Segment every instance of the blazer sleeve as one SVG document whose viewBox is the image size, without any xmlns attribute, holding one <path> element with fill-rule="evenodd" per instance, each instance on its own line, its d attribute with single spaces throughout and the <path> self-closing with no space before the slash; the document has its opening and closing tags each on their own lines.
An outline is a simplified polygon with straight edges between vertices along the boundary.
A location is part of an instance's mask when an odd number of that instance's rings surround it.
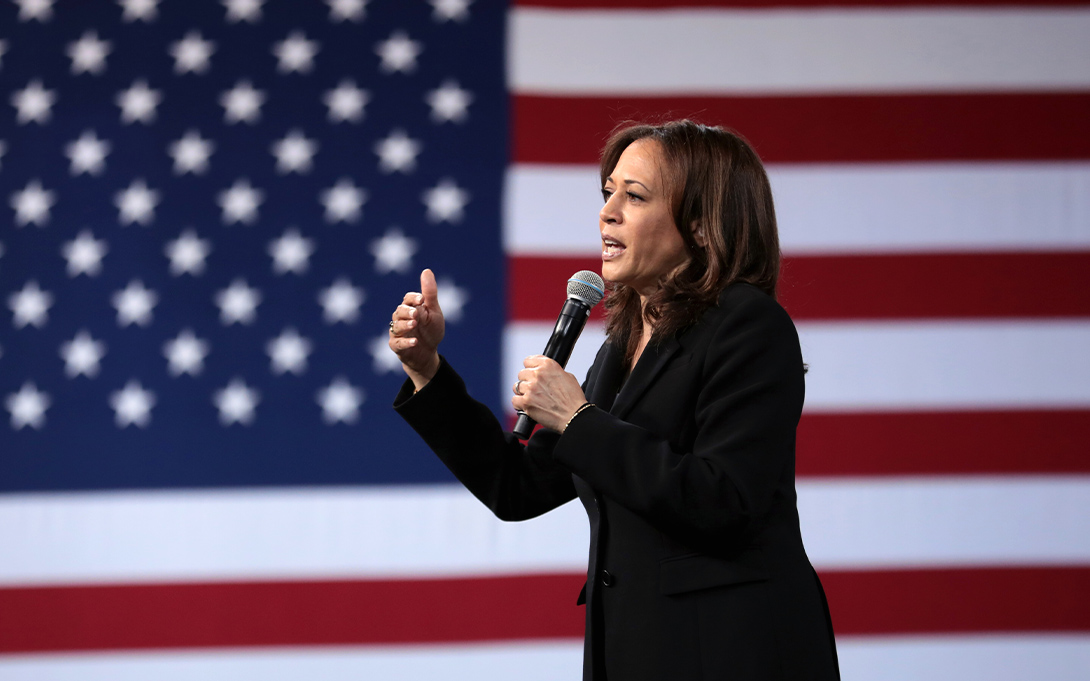
<svg viewBox="0 0 1090 681">
<path fill-rule="evenodd" d="M 804 390 L 801 354 L 796 331 L 785 311 L 770 298 L 762 294 L 729 301 L 734 304 L 714 316 L 722 320 L 712 332 L 700 374 L 700 384 L 686 388 L 695 391 L 695 433 L 690 451 L 674 451 L 668 439 L 625 421 L 601 409 L 588 409 L 574 420 L 557 443 L 553 453 L 557 461 L 588 482 L 592 488 L 639 515 L 658 529 L 700 550 L 721 551 L 758 532 L 774 501 L 785 475 L 793 475 L 795 431 L 801 412 Z M 683 400 L 687 395 L 663 394 L 652 386 L 643 400 Z"/>
<path fill-rule="evenodd" d="M 575 498 L 576 493 L 570 473 L 557 463 L 550 453 L 560 435 L 540 428 L 525 446 L 512 434 L 505 432 L 491 410 L 468 394 L 465 383 L 445 359 L 441 357 L 441 365 L 435 377 L 415 395 L 411 381 L 406 381 L 394 402 L 394 408 L 423 439 L 462 484 L 502 520 L 523 520 L 538 516 Z"/>
</svg>

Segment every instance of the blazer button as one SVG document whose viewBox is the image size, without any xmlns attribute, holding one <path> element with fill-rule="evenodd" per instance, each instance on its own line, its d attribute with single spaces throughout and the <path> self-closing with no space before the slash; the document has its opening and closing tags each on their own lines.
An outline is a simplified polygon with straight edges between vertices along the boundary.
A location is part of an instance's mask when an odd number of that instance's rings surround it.
<svg viewBox="0 0 1090 681">
<path fill-rule="evenodd" d="M 600 570 L 599 580 L 600 584 L 605 587 L 612 587 L 615 583 L 615 579 L 614 575 L 607 570 Z"/>
</svg>

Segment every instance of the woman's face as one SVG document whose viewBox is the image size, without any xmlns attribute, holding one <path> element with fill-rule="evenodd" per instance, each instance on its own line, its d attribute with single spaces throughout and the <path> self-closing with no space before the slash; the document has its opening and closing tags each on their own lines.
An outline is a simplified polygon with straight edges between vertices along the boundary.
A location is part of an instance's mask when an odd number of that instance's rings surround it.
<svg viewBox="0 0 1090 681">
<path fill-rule="evenodd" d="M 658 142 L 641 138 L 625 149 L 602 188 L 605 204 L 600 212 L 599 226 L 602 240 L 602 274 L 604 279 L 626 285 L 634 289 L 643 297 L 653 293 L 662 277 L 689 259 L 689 254 L 674 221 L 661 170 L 662 151 Z"/>
</svg>

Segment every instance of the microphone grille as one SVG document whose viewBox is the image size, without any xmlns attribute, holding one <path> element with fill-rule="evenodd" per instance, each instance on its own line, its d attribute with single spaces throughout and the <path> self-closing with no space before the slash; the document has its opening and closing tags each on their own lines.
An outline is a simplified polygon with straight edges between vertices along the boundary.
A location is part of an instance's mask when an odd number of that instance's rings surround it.
<svg viewBox="0 0 1090 681">
<path fill-rule="evenodd" d="M 567 297 L 576 298 L 593 307 L 602 299 L 605 293 L 605 283 L 601 276 L 592 271 L 585 270 L 574 273 L 569 279 L 567 285 Z"/>
</svg>

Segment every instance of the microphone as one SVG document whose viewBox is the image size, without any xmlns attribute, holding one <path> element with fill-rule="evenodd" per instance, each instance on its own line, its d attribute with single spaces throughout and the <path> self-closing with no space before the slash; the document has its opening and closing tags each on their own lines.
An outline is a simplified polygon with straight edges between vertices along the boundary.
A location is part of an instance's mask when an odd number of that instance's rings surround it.
<svg viewBox="0 0 1090 681">
<path fill-rule="evenodd" d="M 601 276 L 594 272 L 585 270 L 574 273 L 569 279 L 567 285 L 567 298 L 558 317 L 551 336 L 542 354 L 556 361 L 562 368 L 566 366 L 575 344 L 585 325 L 591 309 L 601 300 L 605 293 L 605 285 Z M 523 412 L 519 411 L 519 417 L 513 432 L 521 440 L 529 439 L 536 422 Z"/>
</svg>

